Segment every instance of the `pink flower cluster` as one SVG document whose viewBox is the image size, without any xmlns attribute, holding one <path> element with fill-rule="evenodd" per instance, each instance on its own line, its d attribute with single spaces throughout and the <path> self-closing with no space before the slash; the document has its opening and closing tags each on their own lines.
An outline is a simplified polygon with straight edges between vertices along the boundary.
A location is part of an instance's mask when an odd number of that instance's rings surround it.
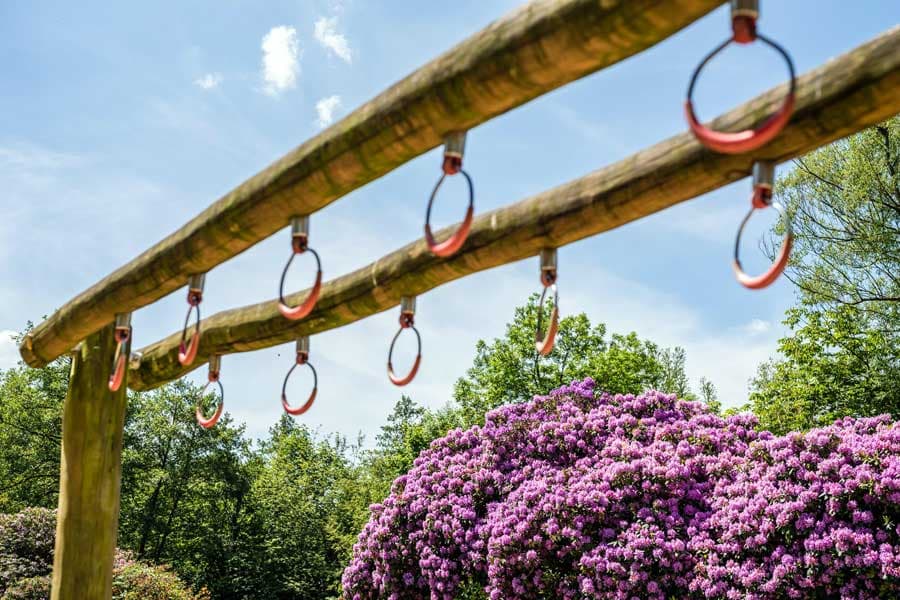
<svg viewBox="0 0 900 600">
<path fill-rule="evenodd" d="M 476 582 L 491 600 L 522 598 L 647 598 L 900 597 L 900 428 L 885 418 L 841 421 L 826 429 L 779 438 L 755 431 L 752 416 L 717 417 L 704 406 L 652 391 L 636 397 L 595 394 L 593 381 L 586 379 L 524 404 L 507 406 L 488 414 L 484 427 L 453 431 L 423 452 L 407 475 L 398 478 L 384 504 L 375 505 L 342 578 L 345 599 L 453 599 L 463 583 Z"/>
</svg>

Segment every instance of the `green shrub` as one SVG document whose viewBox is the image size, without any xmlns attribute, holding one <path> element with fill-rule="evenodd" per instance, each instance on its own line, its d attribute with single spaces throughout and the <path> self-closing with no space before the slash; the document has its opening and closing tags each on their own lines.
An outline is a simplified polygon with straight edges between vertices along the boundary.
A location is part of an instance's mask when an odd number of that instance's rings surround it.
<svg viewBox="0 0 900 600">
<path fill-rule="evenodd" d="M 209 600 L 210 596 L 205 589 L 195 595 L 167 566 L 154 566 L 135 561 L 126 553 L 121 553 L 116 560 L 113 577 L 113 600 Z"/>
</svg>

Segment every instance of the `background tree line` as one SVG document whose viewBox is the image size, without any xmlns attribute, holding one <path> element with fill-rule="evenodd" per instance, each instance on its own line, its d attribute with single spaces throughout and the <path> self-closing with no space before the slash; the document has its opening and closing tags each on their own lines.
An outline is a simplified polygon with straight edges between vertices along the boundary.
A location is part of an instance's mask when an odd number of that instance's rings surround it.
<svg viewBox="0 0 900 600">
<path fill-rule="evenodd" d="M 168 564 L 197 591 L 205 587 L 216 599 L 273 598 L 338 598 L 340 576 L 371 504 L 384 499 L 394 478 L 407 471 L 421 450 L 453 428 L 480 424 L 488 411 L 590 375 L 608 392 L 637 393 L 651 387 L 719 406 L 714 387 L 707 379 L 691 391 L 686 374 L 684 349 L 662 347 L 633 333 L 616 335 L 581 313 L 562 319 L 556 352 L 537 363 L 532 342 L 537 313 L 535 296 L 516 310 L 502 338 L 478 342 L 471 368 L 456 382 L 452 401 L 438 409 L 424 409 L 407 396 L 401 397 L 371 447 L 359 440 L 317 435 L 301 423 L 284 416 L 262 440 L 249 440 L 244 428 L 227 417 L 209 432 L 196 427 L 192 411 L 200 388 L 179 381 L 147 393 L 130 395 L 126 421 L 119 545 L 142 561 Z M 776 192 L 791 207 L 797 248 L 788 275 L 798 288 L 796 305 L 785 316 L 789 332 L 779 343 L 778 354 L 760 367 L 746 407 L 760 417 L 760 426 L 778 434 L 828 423 L 837 417 L 900 412 L 900 118 L 810 154 L 779 182 Z M 19 367 L 0 372 L 0 513 L 15 513 L 27 507 L 56 508 L 62 407 L 68 380 L 69 360 L 63 357 L 40 371 Z"/>
</svg>

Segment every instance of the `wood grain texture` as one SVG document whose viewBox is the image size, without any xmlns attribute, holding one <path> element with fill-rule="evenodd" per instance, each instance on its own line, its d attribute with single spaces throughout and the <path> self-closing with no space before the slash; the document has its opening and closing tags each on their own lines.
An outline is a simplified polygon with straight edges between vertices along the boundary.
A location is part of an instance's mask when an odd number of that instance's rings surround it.
<svg viewBox="0 0 900 600">
<path fill-rule="evenodd" d="M 292 216 L 312 213 L 440 144 L 446 132 L 471 128 L 558 87 L 620 61 L 658 43 L 722 4 L 722 0 L 536 0 L 510 13 L 421 68 L 224 196 L 173 234 L 68 302 L 26 336 L 19 350 L 26 363 L 37 368 L 70 350 L 76 343 L 112 320 L 116 313 L 135 311 L 184 286 L 189 274 L 206 272 L 287 226 Z"/>
<path fill-rule="evenodd" d="M 706 150 L 689 133 L 681 134 L 587 176 L 506 207 L 478 216 L 463 249 L 450 260 L 438 259 L 429 252 L 424 241 L 419 239 L 359 270 L 325 283 L 316 309 L 303 321 L 289 322 L 280 315 L 275 300 L 221 312 L 202 321 L 203 336 L 195 369 L 210 355 L 256 350 L 341 326 L 397 306 L 402 295 L 418 295 L 466 275 L 539 254 L 540 248 L 561 246 L 623 225 L 748 176 L 755 160 L 764 159 L 783 162 L 900 113 L 900 27 L 895 27 L 872 41 L 802 76 L 798 82 L 796 111 L 790 124 L 775 141 L 754 153 L 743 155 L 721 155 Z M 176 361 L 180 332 L 143 349 L 139 367 L 131 373 L 130 385 L 137 390 L 149 389 L 189 372 Z M 735 130 L 758 124 L 779 105 L 787 86 L 780 86 L 715 120 L 718 129 Z M 289 297 L 293 303 L 303 299 L 308 290 Z M 734 202 L 749 202 L 748 197 L 737 197 Z"/>
<path fill-rule="evenodd" d="M 74 353 L 64 411 L 59 500 L 51 596 L 52 600 L 109 600 L 111 595 L 113 561 L 118 529 L 121 455 L 126 404 L 126 389 L 123 385 L 117 393 L 110 392 L 107 385 L 115 349 L 114 328 L 110 325 L 89 336 Z"/>
</svg>

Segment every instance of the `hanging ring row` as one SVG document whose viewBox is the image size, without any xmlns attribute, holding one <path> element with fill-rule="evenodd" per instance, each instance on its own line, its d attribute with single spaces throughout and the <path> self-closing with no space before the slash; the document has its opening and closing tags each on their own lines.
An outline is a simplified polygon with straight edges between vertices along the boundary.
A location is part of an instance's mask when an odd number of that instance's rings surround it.
<svg viewBox="0 0 900 600">
<path fill-rule="evenodd" d="M 387 370 L 390 381 L 395 385 L 400 386 L 404 386 L 410 383 L 415 377 L 420 366 L 421 361 L 422 343 L 420 334 L 414 325 L 414 318 L 416 306 L 416 298 L 413 296 L 405 296 L 401 298 L 401 312 L 399 320 L 400 328 L 394 336 L 390 345 L 387 363 Z M 401 377 L 395 374 L 392 361 L 393 351 L 398 338 L 405 329 L 410 329 L 415 333 L 417 342 L 417 354 L 413 364 L 406 376 Z"/>
<path fill-rule="evenodd" d="M 294 416 L 298 416 L 304 414 L 312 407 L 317 395 L 318 380 L 316 370 L 313 365 L 309 362 L 310 344 L 310 340 L 309 336 L 303 336 L 297 340 L 295 362 L 286 374 L 283 384 L 281 398 L 282 406 L 287 413 Z M 313 388 L 305 403 L 296 408 L 292 407 L 289 402 L 287 396 L 287 386 L 290 378 L 297 366 L 302 366 L 304 365 L 308 366 L 312 373 L 313 379 Z"/>
<path fill-rule="evenodd" d="M 474 189 L 472 179 L 462 166 L 466 137 L 466 131 L 449 133 L 445 139 L 444 155 L 442 166 L 442 173 L 430 196 L 427 206 L 424 230 L 426 243 L 433 254 L 445 258 L 453 255 L 460 250 L 467 238 L 474 218 Z M 447 239 L 439 243 L 434 237 L 430 223 L 432 208 L 439 189 L 447 176 L 451 176 L 462 173 L 468 185 L 468 206 L 463 220 L 455 232 Z"/>
<path fill-rule="evenodd" d="M 125 374 L 130 353 L 130 344 L 132 331 L 131 322 L 131 313 L 116 314 L 115 321 L 115 325 L 114 336 L 116 343 L 112 368 L 108 383 L 108 389 L 112 392 L 117 392 L 120 388 L 124 379 Z"/>
<path fill-rule="evenodd" d="M 690 80 L 685 108 L 688 123 L 696 138 L 707 147 L 720 153 L 733 154 L 753 152 L 773 140 L 789 122 L 795 103 L 796 77 L 793 61 L 785 49 L 775 42 L 757 32 L 757 22 L 759 18 L 759 0 L 731 0 L 732 35 L 704 58 L 695 70 Z M 712 59 L 733 42 L 739 44 L 750 44 L 758 40 L 777 51 L 786 63 L 790 78 L 788 92 L 778 110 L 756 128 L 730 133 L 715 131 L 701 124 L 696 116 L 693 105 L 693 93 L 698 78 L 702 70 Z M 788 263 L 793 241 L 789 216 L 784 206 L 772 201 L 774 178 L 774 163 L 770 161 L 757 161 L 753 168 L 753 191 L 752 208 L 740 223 L 734 249 L 733 268 L 739 283 L 750 289 L 761 289 L 773 283 L 784 270 Z M 739 248 L 742 233 L 754 210 L 769 207 L 775 208 L 780 214 L 784 223 L 784 238 L 778 255 L 770 268 L 761 275 L 752 278 L 743 271 L 739 258 Z"/>
<path fill-rule="evenodd" d="M 178 356 L 179 363 L 184 366 L 190 366 L 196 358 L 200 340 L 200 304 L 202 300 L 205 281 L 205 274 L 196 274 L 189 277 L 187 300 L 189 307 L 184 322 Z M 192 312 L 196 313 L 194 329 L 188 341 L 188 334 L 190 319 Z"/>
<path fill-rule="evenodd" d="M 749 152 L 757 149 L 774 139 L 787 124 L 794 109 L 796 82 L 794 63 L 787 51 L 774 41 L 758 33 L 755 27 L 759 16 L 759 0 L 731 0 L 732 35 L 704 58 L 695 70 L 690 80 L 685 108 L 688 124 L 699 141 L 711 149 L 721 153 L 734 154 Z M 693 104 L 693 94 L 697 80 L 704 67 L 716 56 L 733 42 L 739 44 L 750 44 L 758 40 L 777 51 L 783 58 L 788 68 L 790 79 L 789 90 L 779 109 L 757 128 L 732 133 L 716 131 L 701 124 L 696 115 Z"/>
<path fill-rule="evenodd" d="M 557 252 L 555 247 L 541 250 L 540 257 L 540 277 L 543 288 L 538 307 L 537 322 L 535 334 L 535 350 L 541 356 L 547 356 L 552 352 L 559 327 L 559 298 L 557 284 Z M 546 333 L 543 329 L 543 323 L 544 305 L 548 290 L 552 291 L 553 299 L 553 304 Z"/>
<path fill-rule="evenodd" d="M 691 131 L 702 144 L 714 151 L 729 154 L 753 152 L 773 140 L 789 122 L 795 106 L 796 80 L 794 64 L 788 52 L 774 41 L 758 33 L 759 0 L 730 0 L 732 33 L 729 38 L 711 51 L 698 65 L 691 76 L 685 106 L 686 117 Z M 737 132 L 716 131 L 702 124 L 695 114 L 693 95 L 699 76 L 708 63 L 732 43 L 748 44 L 758 40 L 782 55 L 790 76 L 788 91 L 779 109 L 756 128 Z M 734 248 L 733 268 L 739 283 L 751 289 L 761 289 L 773 283 L 787 266 L 793 241 L 789 215 L 784 207 L 773 200 L 774 162 L 761 160 L 754 163 L 751 208 L 739 225 Z M 466 136 L 465 131 L 449 133 L 445 138 L 442 173 L 429 198 L 425 221 L 425 240 L 432 254 L 444 258 L 452 256 L 462 248 L 469 234 L 474 218 L 474 186 L 471 178 L 462 167 Z M 279 289 L 279 310 L 287 319 L 296 320 L 308 316 L 315 306 L 321 291 L 322 273 L 320 256 L 309 246 L 309 216 L 292 219 L 292 253 L 282 273 Z M 750 276 L 743 271 L 739 255 L 742 234 L 754 211 L 773 207 L 782 217 L 784 232 L 781 247 L 771 266 L 762 275 Z M 413 295 L 401 298 L 400 328 L 392 339 L 388 353 L 387 370 L 390 381 L 399 386 L 407 385 L 415 378 L 421 363 L 422 340 L 414 322 L 416 299 Z M 552 353 L 559 329 L 559 297 L 557 285 L 557 250 L 548 247 L 540 253 L 540 277 L 543 288 L 538 309 L 534 348 L 540 357 Z M 287 372 L 282 389 L 282 405 L 288 414 L 301 415 L 310 409 L 317 395 L 318 381 L 316 370 L 309 361 L 309 338 L 305 336 L 297 341 L 295 364 Z M 456 230 L 446 240 L 439 242 L 435 239 L 430 222 L 433 205 L 445 177 L 463 174 L 468 186 L 468 205 L 464 219 Z M 317 265 L 316 280 L 306 300 L 296 307 L 288 306 L 284 292 L 285 278 L 294 257 L 308 251 L 313 254 Z M 199 305 L 202 298 L 204 278 L 202 274 L 191 277 L 188 296 L 189 310 L 185 320 L 178 360 L 184 365 L 190 365 L 196 356 L 200 337 Z M 121 385 L 130 337 L 130 318 L 126 315 L 117 315 L 117 345 L 110 385 L 111 391 Z M 403 377 L 394 374 L 393 353 L 396 343 L 404 329 L 411 329 L 416 335 L 417 353 L 410 371 Z M 287 384 L 296 367 L 308 364 L 313 376 L 313 389 L 305 403 L 296 409 L 287 400 Z M 198 403 L 197 419 L 201 426 L 210 428 L 219 420 L 223 409 L 223 392 L 219 376 L 220 356 L 210 358 L 209 382 L 202 393 L 213 383 L 218 383 L 221 398 L 213 415 L 206 419 Z M 553 303 L 545 332 L 544 313 L 549 290 Z M 197 315 L 193 334 L 187 342 L 190 314 L 196 308 Z"/>
<path fill-rule="evenodd" d="M 209 359 L 208 381 L 200 393 L 195 411 L 195 416 L 198 424 L 205 429 L 209 429 L 215 426 L 223 414 L 224 404 L 224 389 L 220 380 L 221 359 L 221 355 L 214 355 Z M 209 389 L 214 383 L 219 389 L 219 398 L 214 412 L 208 417 L 204 416 L 203 401 Z"/>
<path fill-rule="evenodd" d="M 281 276 L 279 287 L 279 310 L 284 317 L 290 320 L 298 320 L 308 316 L 315 306 L 320 295 L 322 280 L 322 269 L 320 257 L 316 251 L 308 246 L 309 236 L 310 216 L 294 217 L 291 222 L 292 235 L 291 240 L 292 253 L 285 266 Z M 310 252 L 316 260 L 317 272 L 313 287 L 306 299 L 296 307 L 290 307 L 285 298 L 284 288 L 286 276 L 295 256 Z"/>
</svg>

